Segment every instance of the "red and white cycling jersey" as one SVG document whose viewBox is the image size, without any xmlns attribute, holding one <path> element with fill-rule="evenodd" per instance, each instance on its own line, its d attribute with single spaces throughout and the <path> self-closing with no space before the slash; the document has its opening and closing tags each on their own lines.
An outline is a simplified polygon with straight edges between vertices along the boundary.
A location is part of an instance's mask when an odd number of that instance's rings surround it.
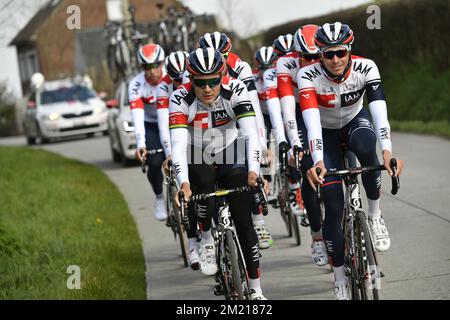
<svg viewBox="0 0 450 320">
<path fill-rule="evenodd" d="M 189 182 L 188 175 L 187 148 L 188 144 L 207 150 L 211 153 L 217 154 L 233 143 L 237 138 L 239 134 L 248 138 L 247 151 L 248 170 L 259 174 L 261 149 L 256 124 L 255 113 L 251 104 L 245 84 L 239 80 L 225 76 L 222 84 L 220 96 L 210 105 L 206 105 L 196 98 L 194 89 L 191 83 L 180 86 L 170 97 L 170 118 L 169 123 L 172 147 L 172 156 L 178 183 Z"/>
<path fill-rule="evenodd" d="M 278 144 L 286 140 L 284 130 L 281 109 L 277 90 L 277 86 L 276 67 L 271 68 L 267 69 L 262 73 L 257 70 L 253 72 L 255 83 L 257 90 L 262 113 L 266 115 L 269 115 L 272 126 L 275 131 L 275 137 Z"/>
<path fill-rule="evenodd" d="M 351 55 L 351 65 L 343 80 L 338 82 L 328 77 L 320 62 L 315 63 L 301 69 L 297 76 L 299 91 L 300 104 L 305 124 L 307 128 L 310 147 L 314 163 L 323 159 L 322 128 L 333 129 L 340 129 L 352 120 L 360 111 L 363 107 L 363 98 L 366 93 L 377 136 L 381 146 L 382 150 L 391 150 L 390 129 L 387 113 L 385 98 L 378 69 L 373 60 Z"/>
</svg>

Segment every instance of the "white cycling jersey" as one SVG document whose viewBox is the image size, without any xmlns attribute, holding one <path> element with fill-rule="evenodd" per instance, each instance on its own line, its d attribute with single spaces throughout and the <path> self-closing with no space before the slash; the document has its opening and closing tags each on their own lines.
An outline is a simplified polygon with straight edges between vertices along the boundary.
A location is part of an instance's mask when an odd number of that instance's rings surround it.
<svg viewBox="0 0 450 320">
<path fill-rule="evenodd" d="M 256 116 L 257 126 L 261 143 L 262 149 L 266 149 L 267 141 L 265 135 L 265 127 L 264 120 L 258 97 L 258 95 L 255 84 L 251 67 L 248 63 L 240 59 L 235 53 L 229 52 L 227 62 L 227 70 L 229 75 L 234 78 L 241 80 L 247 87 L 248 94 L 254 109 Z"/>
<path fill-rule="evenodd" d="M 298 87 L 296 82 L 298 70 L 300 69 L 300 60 L 297 52 L 293 52 L 279 58 L 276 65 L 277 84 L 277 89 L 285 128 L 290 142 L 292 146 L 296 145 L 302 147 L 302 142 L 299 137 L 295 113 L 296 104 L 298 101 Z"/>
<path fill-rule="evenodd" d="M 255 83 L 257 90 L 260 104 L 263 114 L 269 115 L 272 126 L 275 131 L 275 137 L 278 144 L 286 141 L 280 104 L 277 89 L 277 84 L 276 69 L 277 68 L 273 67 L 263 71 L 262 75 L 257 69 L 253 72 Z"/>
<path fill-rule="evenodd" d="M 322 128 L 333 129 L 340 129 L 352 120 L 362 109 L 364 93 L 367 95 L 370 111 L 382 150 L 392 150 L 392 145 L 390 137 L 390 126 L 388 120 L 385 98 L 378 69 L 374 61 L 364 58 L 352 55 L 350 68 L 342 81 L 338 82 L 328 77 L 319 61 L 301 69 L 297 76 L 300 104 L 305 124 L 307 128 L 309 144 L 314 163 L 323 159 Z"/>
<path fill-rule="evenodd" d="M 248 170 L 258 174 L 260 167 L 260 157 L 261 151 L 259 137 L 256 127 L 255 113 L 249 98 L 245 84 L 239 80 L 226 76 L 222 80 L 221 92 L 215 101 L 210 105 L 206 105 L 196 98 L 194 89 L 191 83 L 180 86 L 170 97 L 170 118 L 169 123 L 172 147 L 172 156 L 178 184 L 189 182 L 188 169 L 187 148 L 189 144 L 215 154 L 219 153 L 233 143 L 240 134 L 248 139 L 246 144 L 247 154 Z M 237 123 L 240 130 L 236 128 Z"/>
<path fill-rule="evenodd" d="M 163 147 L 166 158 L 171 154 L 171 148 L 169 128 L 169 104 L 170 94 L 177 89 L 171 78 L 167 74 L 158 85 L 156 90 L 157 100 L 157 116 L 158 126 L 161 144 Z M 186 70 L 182 78 L 183 79 L 182 83 L 186 83 L 190 81 L 188 77 L 189 74 Z"/>
</svg>

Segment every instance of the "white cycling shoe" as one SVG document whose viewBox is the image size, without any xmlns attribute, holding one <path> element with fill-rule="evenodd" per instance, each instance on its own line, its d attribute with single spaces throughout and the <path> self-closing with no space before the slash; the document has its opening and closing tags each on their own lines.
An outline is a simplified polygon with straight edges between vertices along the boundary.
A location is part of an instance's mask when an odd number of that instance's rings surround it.
<svg viewBox="0 0 450 320">
<path fill-rule="evenodd" d="M 262 290 L 260 288 L 259 290 L 251 289 L 251 295 L 250 299 L 253 300 L 269 300 L 262 294 Z"/>
<path fill-rule="evenodd" d="M 198 270 L 199 268 L 200 259 L 198 250 L 197 248 L 193 248 L 190 252 L 188 258 L 188 263 L 190 266 L 192 270 Z"/>
<path fill-rule="evenodd" d="M 340 284 L 335 283 L 335 287 L 334 291 L 336 300 L 350 300 L 349 293 L 349 289 L 348 282 L 343 282 L 345 283 L 338 283 Z"/>
<path fill-rule="evenodd" d="M 312 256 L 312 260 L 315 264 L 319 266 L 323 266 L 327 264 L 328 262 L 328 257 L 325 244 L 322 240 L 313 240 L 312 244 L 311 245 Z"/>
<path fill-rule="evenodd" d="M 167 219 L 167 214 L 165 202 L 163 197 L 159 198 L 157 196 L 155 204 L 155 218 L 160 221 L 163 221 Z"/>
<path fill-rule="evenodd" d="M 217 261 L 216 263 L 215 247 L 214 242 L 206 243 L 201 242 L 200 247 L 200 258 L 199 262 L 200 266 L 200 269 L 203 274 L 208 276 L 212 276 L 216 274 L 218 270 Z"/>
<path fill-rule="evenodd" d="M 263 225 L 255 225 L 254 228 L 258 238 L 259 249 L 266 249 L 270 247 L 273 243 L 273 240 L 270 233 L 265 224 L 261 224 Z"/>
<path fill-rule="evenodd" d="M 375 249 L 379 252 L 387 251 L 389 249 L 390 245 L 390 238 L 383 218 L 381 216 L 378 218 L 373 218 L 373 219 L 369 217 L 368 220 L 373 243 L 374 243 Z"/>
</svg>

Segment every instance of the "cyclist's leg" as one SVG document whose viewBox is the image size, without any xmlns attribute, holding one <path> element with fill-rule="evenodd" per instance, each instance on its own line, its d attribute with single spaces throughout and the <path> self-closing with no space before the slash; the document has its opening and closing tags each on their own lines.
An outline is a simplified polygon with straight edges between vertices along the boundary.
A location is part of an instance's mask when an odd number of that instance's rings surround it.
<svg viewBox="0 0 450 320">
<path fill-rule="evenodd" d="M 148 166 L 147 177 L 156 196 L 156 202 L 155 215 L 158 220 L 163 220 L 167 218 L 167 214 L 165 205 L 163 197 L 163 175 L 161 170 L 162 164 L 165 159 L 165 156 L 163 152 L 152 154 L 153 155 L 148 154 L 146 162 Z M 159 137 L 159 132 L 157 123 L 153 123 L 145 122 L 146 146 L 147 150 L 162 149 Z"/>
<path fill-rule="evenodd" d="M 349 130 L 347 141 L 349 149 L 353 151 L 362 165 L 367 166 L 379 165 L 379 160 L 376 151 L 376 144 L 377 140 L 373 125 L 369 121 L 367 112 L 362 110 L 347 126 Z M 375 171 L 362 174 L 362 180 L 366 193 L 368 201 L 368 208 L 367 212 L 371 228 L 375 246 L 378 251 L 384 251 L 389 249 L 390 245 L 390 238 L 384 220 L 381 215 L 380 204 L 381 171 Z"/>
<path fill-rule="evenodd" d="M 325 209 L 325 216 L 323 224 L 323 236 L 326 242 L 327 251 L 332 263 L 336 283 L 343 283 L 346 279 L 343 267 L 344 263 L 344 237 L 341 223 L 343 214 L 344 202 L 344 197 L 341 178 L 336 177 L 326 178 L 322 186 L 323 201 Z M 323 129 L 324 157 L 324 164 L 327 169 L 336 169 L 338 170 L 342 168 L 342 151 L 340 146 L 341 142 L 340 130 L 335 130 Z"/>
</svg>

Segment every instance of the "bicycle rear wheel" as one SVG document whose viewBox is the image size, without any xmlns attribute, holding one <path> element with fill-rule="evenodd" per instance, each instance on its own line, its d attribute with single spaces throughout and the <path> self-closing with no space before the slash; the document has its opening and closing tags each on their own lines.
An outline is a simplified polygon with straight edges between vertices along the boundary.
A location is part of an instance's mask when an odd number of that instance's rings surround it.
<svg viewBox="0 0 450 320">
<path fill-rule="evenodd" d="M 174 212 L 176 220 L 178 236 L 180 244 L 181 251 L 184 263 L 185 268 L 186 267 L 188 266 L 188 262 L 187 251 L 188 251 L 187 246 L 188 243 L 187 236 L 185 229 L 185 227 L 181 218 L 180 210 L 176 209 L 174 209 L 175 210 Z"/>
<path fill-rule="evenodd" d="M 116 50 L 115 46 L 110 44 L 107 48 L 107 63 L 109 74 L 111 79 L 115 84 L 118 80 L 119 76 L 118 67 L 116 61 Z"/>
<path fill-rule="evenodd" d="M 362 300 L 379 300 L 380 280 L 381 282 L 380 271 L 376 258 L 366 218 L 364 212 L 358 209 L 356 212 L 356 240 L 358 248 L 358 265 L 360 280 L 360 291 Z"/>
<path fill-rule="evenodd" d="M 289 211 L 290 219 L 292 226 L 292 231 L 294 235 L 296 242 L 297 246 L 300 246 L 301 244 L 301 240 L 299 224 L 299 217 L 292 212 L 292 210 L 289 204 Z"/>
</svg>

